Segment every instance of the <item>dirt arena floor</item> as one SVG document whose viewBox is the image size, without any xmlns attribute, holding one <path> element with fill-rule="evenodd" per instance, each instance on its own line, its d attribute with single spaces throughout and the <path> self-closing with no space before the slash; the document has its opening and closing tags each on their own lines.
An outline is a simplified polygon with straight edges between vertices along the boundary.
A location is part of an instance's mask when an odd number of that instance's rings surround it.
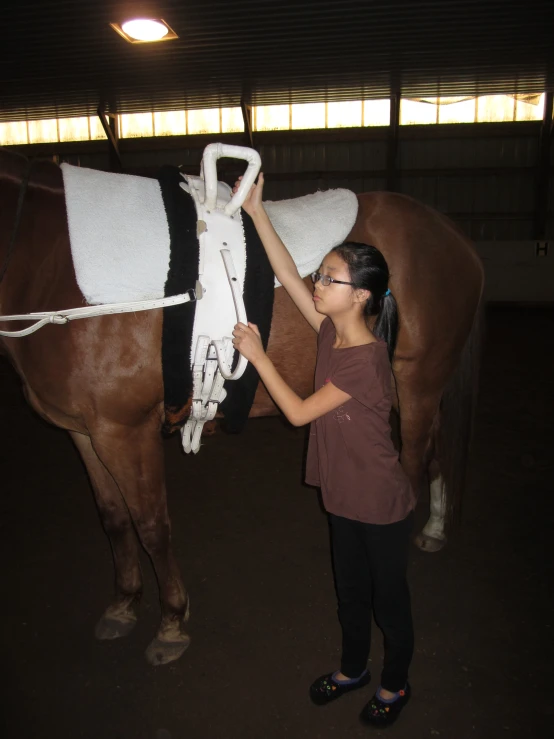
<svg viewBox="0 0 554 739">
<path fill-rule="evenodd" d="M 251 421 L 243 435 L 210 437 L 197 457 L 184 458 L 177 437 L 166 441 L 168 494 L 177 556 L 192 600 L 191 646 L 179 662 L 166 667 L 149 668 L 142 654 L 156 630 L 159 613 L 156 587 L 148 561 L 144 561 L 145 591 L 139 624 L 125 640 L 99 643 L 93 637 L 93 626 L 111 597 L 113 578 L 110 550 L 98 518 L 85 472 L 67 434 L 42 422 L 24 403 L 16 375 L 3 360 L 0 364 L 0 418 L 1 448 L 0 533 L 2 614 L 0 736 L 6 739 L 343 739 L 385 734 L 358 725 L 358 712 L 377 684 L 381 654 L 380 632 L 375 631 L 371 660 L 374 677 L 370 687 L 321 709 L 310 704 L 307 687 L 315 677 L 338 666 L 340 640 L 328 546 L 328 529 L 315 492 L 300 483 L 306 432 L 288 427 L 278 418 Z M 554 736 L 554 615 L 552 609 L 554 476 L 554 309 L 489 308 L 478 417 L 461 526 L 441 553 L 433 555 L 412 549 L 410 571 L 416 632 L 416 649 L 411 675 L 413 698 L 388 735 L 401 739 L 521 739 Z M 427 498 L 422 496 L 417 512 L 418 528 L 426 521 Z"/>
</svg>

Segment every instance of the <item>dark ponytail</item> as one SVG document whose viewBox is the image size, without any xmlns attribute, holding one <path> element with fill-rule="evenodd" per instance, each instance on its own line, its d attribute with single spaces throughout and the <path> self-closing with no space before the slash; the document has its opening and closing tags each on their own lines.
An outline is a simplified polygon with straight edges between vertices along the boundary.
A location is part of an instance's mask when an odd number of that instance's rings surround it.
<svg viewBox="0 0 554 739">
<path fill-rule="evenodd" d="M 376 319 L 373 329 L 373 334 L 386 341 L 391 362 L 393 357 L 397 339 L 398 327 L 398 318 L 397 303 L 388 286 L 390 276 L 388 266 L 381 252 L 373 246 L 357 242 L 346 242 L 332 249 L 347 264 L 350 275 L 350 279 L 354 284 L 354 288 L 369 290 L 371 294 L 364 306 L 364 315 L 368 318 L 375 315 Z"/>
</svg>

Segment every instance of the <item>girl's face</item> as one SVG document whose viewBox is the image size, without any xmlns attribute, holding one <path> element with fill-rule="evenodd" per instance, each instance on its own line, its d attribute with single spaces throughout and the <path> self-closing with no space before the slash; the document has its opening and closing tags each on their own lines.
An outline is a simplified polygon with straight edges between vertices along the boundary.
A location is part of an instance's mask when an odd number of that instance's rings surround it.
<svg viewBox="0 0 554 739">
<path fill-rule="evenodd" d="M 318 280 L 314 286 L 314 294 L 313 298 L 315 307 L 318 312 L 331 317 L 335 315 L 343 314 L 353 310 L 359 310 L 370 294 L 367 290 L 354 289 L 352 285 L 343 283 L 351 283 L 351 278 L 347 264 L 342 260 L 336 252 L 330 252 L 325 257 L 318 271 L 322 277 L 327 276 L 340 282 L 332 282 L 328 285 L 323 285 L 322 280 Z"/>
</svg>

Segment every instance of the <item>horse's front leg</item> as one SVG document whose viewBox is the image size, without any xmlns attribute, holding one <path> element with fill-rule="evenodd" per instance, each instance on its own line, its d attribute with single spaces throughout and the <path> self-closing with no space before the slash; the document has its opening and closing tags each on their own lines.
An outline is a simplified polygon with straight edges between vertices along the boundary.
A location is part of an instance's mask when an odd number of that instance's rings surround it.
<svg viewBox="0 0 554 739">
<path fill-rule="evenodd" d="M 172 551 L 170 525 L 167 507 L 162 441 L 159 429 L 159 415 L 155 413 L 138 426 L 104 425 L 92 434 L 92 442 L 96 452 L 117 483 L 125 501 L 142 544 L 149 555 L 155 570 L 159 587 L 162 614 L 161 623 L 156 637 L 146 650 L 147 659 L 152 665 L 166 664 L 179 658 L 189 645 L 190 639 L 185 630 L 185 623 L 188 618 L 188 597 L 183 585 L 180 573 Z"/>
<path fill-rule="evenodd" d="M 95 634 L 98 639 L 113 639 L 126 636 L 136 624 L 138 607 L 142 592 L 142 575 L 140 566 L 137 536 L 126 504 L 116 483 L 94 450 L 89 437 L 83 434 L 71 432 L 71 436 L 80 454 L 87 469 L 103 525 L 110 541 L 114 561 L 116 593 L 114 600 L 107 609 L 96 626 Z"/>
</svg>

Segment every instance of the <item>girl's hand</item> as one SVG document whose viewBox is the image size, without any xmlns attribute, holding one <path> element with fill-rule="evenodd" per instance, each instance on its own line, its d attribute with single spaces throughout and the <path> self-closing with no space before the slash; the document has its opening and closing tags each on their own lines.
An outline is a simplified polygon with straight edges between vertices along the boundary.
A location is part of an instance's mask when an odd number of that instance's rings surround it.
<svg viewBox="0 0 554 739">
<path fill-rule="evenodd" d="M 245 211 L 252 217 L 260 210 L 263 209 L 262 200 L 264 181 L 263 173 L 260 171 L 257 183 L 253 185 L 242 206 Z M 239 186 L 242 179 L 242 176 L 237 180 L 233 189 L 233 194 L 235 194 Z"/>
<path fill-rule="evenodd" d="M 265 356 L 265 352 L 263 348 L 261 337 L 258 328 L 255 324 L 249 323 L 247 327 L 244 323 L 237 323 L 234 328 L 233 333 L 233 345 L 242 355 L 254 365 Z"/>
</svg>

